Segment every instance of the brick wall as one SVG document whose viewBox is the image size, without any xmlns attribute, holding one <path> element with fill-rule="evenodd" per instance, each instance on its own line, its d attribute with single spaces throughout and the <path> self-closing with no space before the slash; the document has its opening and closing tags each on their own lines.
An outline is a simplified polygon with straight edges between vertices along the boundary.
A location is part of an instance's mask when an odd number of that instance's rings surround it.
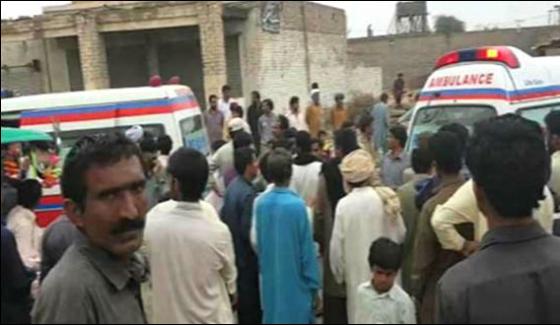
<svg viewBox="0 0 560 325">
<path fill-rule="evenodd" d="M 107 55 L 105 49 L 104 37 L 98 32 L 96 18 L 94 15 L 76 15 L 76 21 L 82 68 L 82 72 L 84 81 L 84 86 L 86 90 L 104 89 L 109 88 L 109 76 L 107 60 Z"/>
<path fill-rule="evenodd" d="M 222 14 L 223 10 L 222 3 L 217 1 L 208 1 L 206 2 L 196 2 L 196 8 L 199 19 L 199 26 L 202 51 L 202 58 L 204 77 L 204 84 L 205 94 L 219 94 L 223 85 L 227 83 L 226 59 L 224 34 Z"/>
<path fill-rule="evenodd" d="M 298 96 L 303 107 L 309 103 L 310 84 L 318 81 L 322 90 L 322 100 L 325 106 L 332 106 L 334 93 L 347 91 L 346 68 L 346 20 L 344 11 L 307 2 L 303 10 L 301 1 L 295 2 L 283 2 L 280 34 L 263 33 L 260 18 L 260 6 L 251 11 L 240 39 L 240 45 L 242 54 L 243 92 L 246 97 L 254 90 L 259 90 L 264 98 L 271 98 L 275 103 L 277 113 L 286 113 L 290 97 Z"/>
<path fill-rule="evenodd" d="M 398 72 L 403 72 L 410 88 L 417 88 L 421 87 L 425 79 L 431 72 L 436 59 L 446 52 L 462 48 L 489 45 L 512 45 L 530 53 L 533 46 L 544 43 L 560 36 L 560 27 L 538 27 L 536 28 L 526 28 L 519 31 L 515 29 L 463 33 L 459 34 L 452 34 L 448 37 L 441 34 L 435 34 L 411 36 L 385 36 L 368 39 L 352 39 L 348 41 L 348 57 L 350 66 L 382 67 L 383 71 L 383 85 L 385 89 L 389 89 Z"/>
</svg>

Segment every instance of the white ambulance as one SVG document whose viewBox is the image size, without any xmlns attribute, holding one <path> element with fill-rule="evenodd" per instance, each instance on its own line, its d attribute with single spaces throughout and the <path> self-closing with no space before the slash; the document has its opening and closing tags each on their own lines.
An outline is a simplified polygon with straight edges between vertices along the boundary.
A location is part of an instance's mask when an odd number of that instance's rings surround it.
<svg viewBox="0 0 560 325">
<path fill-rule="evenodd" d="M 438 59 L 434 71 L 428 79 L 420 95 L 419 101 L 415 107 L 409 132 L 410 138 L 407 148 L 410 151 L 417 146 L 421 135 L 435 133 L 441 127 L 447 124 L 457 122 L 463 124 L 472 131 L 474 124 L 481 120 L 510 113 L 514 113 L 543 124 L 545 116 L 553 110 L 560 110 L 560 56 L 550 57 L 532 57 L 517 48 L 501 46 L 492 46 L 454 51 L 446 54 Z"/>
<path fill-rule="evenodd" d="M 205 154 L 209 154 L 210 150 L 202 112 L 197 101 L 190 88 L 183 86 L 164 86 L 158 87 L 127 88 L 51 94 L 2 99 L 1 104 L 1 115 L 3 124 L 19 125 L 20 128 L 38 130 L 55 135 L 59 140 L 62 161 L 75 142 L 85 135 L 108 132 L 125 131 L 135 126 L 141 126 L 156 137 L 167 134 L 172 138 L 175 150 L 183 146 L 196 149 Z M 62 211 L 62 199 L 59 186 L 44 190 L 44 195 L 37 210 L 38 222 L 41 226 L 45 226 L 58 217 Z"/>
</svg>

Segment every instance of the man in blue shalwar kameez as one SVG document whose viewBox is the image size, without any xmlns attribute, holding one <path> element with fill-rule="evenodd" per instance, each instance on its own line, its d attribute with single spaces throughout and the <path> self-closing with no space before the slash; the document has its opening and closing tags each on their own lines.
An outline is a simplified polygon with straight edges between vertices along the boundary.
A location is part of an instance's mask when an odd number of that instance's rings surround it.
<svg viewBox="0 0 560 325">
<path fill-rule="evenodd" d="M 275 186 L 270 192 L 263 194 L 256 204 L 255 213 L 256 243 L 259 260 L 261 279 L 262 302 L 265 324 L 309 324 L 314 323 L 314 302 L 320 288 L 319 268 L 317 256 L 313 245 L 312 232 L 304 201 L 294 192 L 289 189 L 290 180 L 292 173 L 292 161 L 290 153 L 282 149 L 275 149 L 268 158 L 267 167 L 269 175 Z"/>
</svg>

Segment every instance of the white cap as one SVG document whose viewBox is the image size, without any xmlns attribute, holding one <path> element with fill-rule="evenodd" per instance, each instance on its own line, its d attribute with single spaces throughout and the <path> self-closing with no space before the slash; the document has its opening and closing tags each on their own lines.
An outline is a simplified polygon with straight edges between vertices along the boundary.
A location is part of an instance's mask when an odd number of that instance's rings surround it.
<svg viewBox="0 0 560 325">
<path fill-rule="evenodd" d="M 245 126 L 245 123 L 243 119 L 239 118 L 232 118 L 228 123 L 228 128 L 231 132 L 235 132 L 244 130 Z"/>
<path fill-rule="evenodd" d="M 137 143 L 142 139 L 144 135 L 144 131 L 142 127 L 137 125 L 129 129 L 125 132 L 125 136 L 130 140 Z"/>
</svg>

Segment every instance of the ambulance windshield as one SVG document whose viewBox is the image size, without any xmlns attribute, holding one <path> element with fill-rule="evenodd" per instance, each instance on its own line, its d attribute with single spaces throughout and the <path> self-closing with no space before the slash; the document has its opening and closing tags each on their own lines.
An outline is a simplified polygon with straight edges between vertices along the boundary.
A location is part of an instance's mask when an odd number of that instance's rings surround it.
<svg viewBox="0 0 560 325">
<path fill-rule="evenodd" d="M 408 147 L 409 152 L 418 147 L 419 140 L 423 137 L 434 134 L 442 127 L 448 124 L 455 123 L 459 123 L 464 125 L 472 132 L 475 123 L 482 120 L 491 118 L 496 116 L 496 110 L 490 106 L 459 105 L 455 106 L 431 106 L 421 108 L 416 115 L 412 128 L 412 131 Z"/>
</svg>

